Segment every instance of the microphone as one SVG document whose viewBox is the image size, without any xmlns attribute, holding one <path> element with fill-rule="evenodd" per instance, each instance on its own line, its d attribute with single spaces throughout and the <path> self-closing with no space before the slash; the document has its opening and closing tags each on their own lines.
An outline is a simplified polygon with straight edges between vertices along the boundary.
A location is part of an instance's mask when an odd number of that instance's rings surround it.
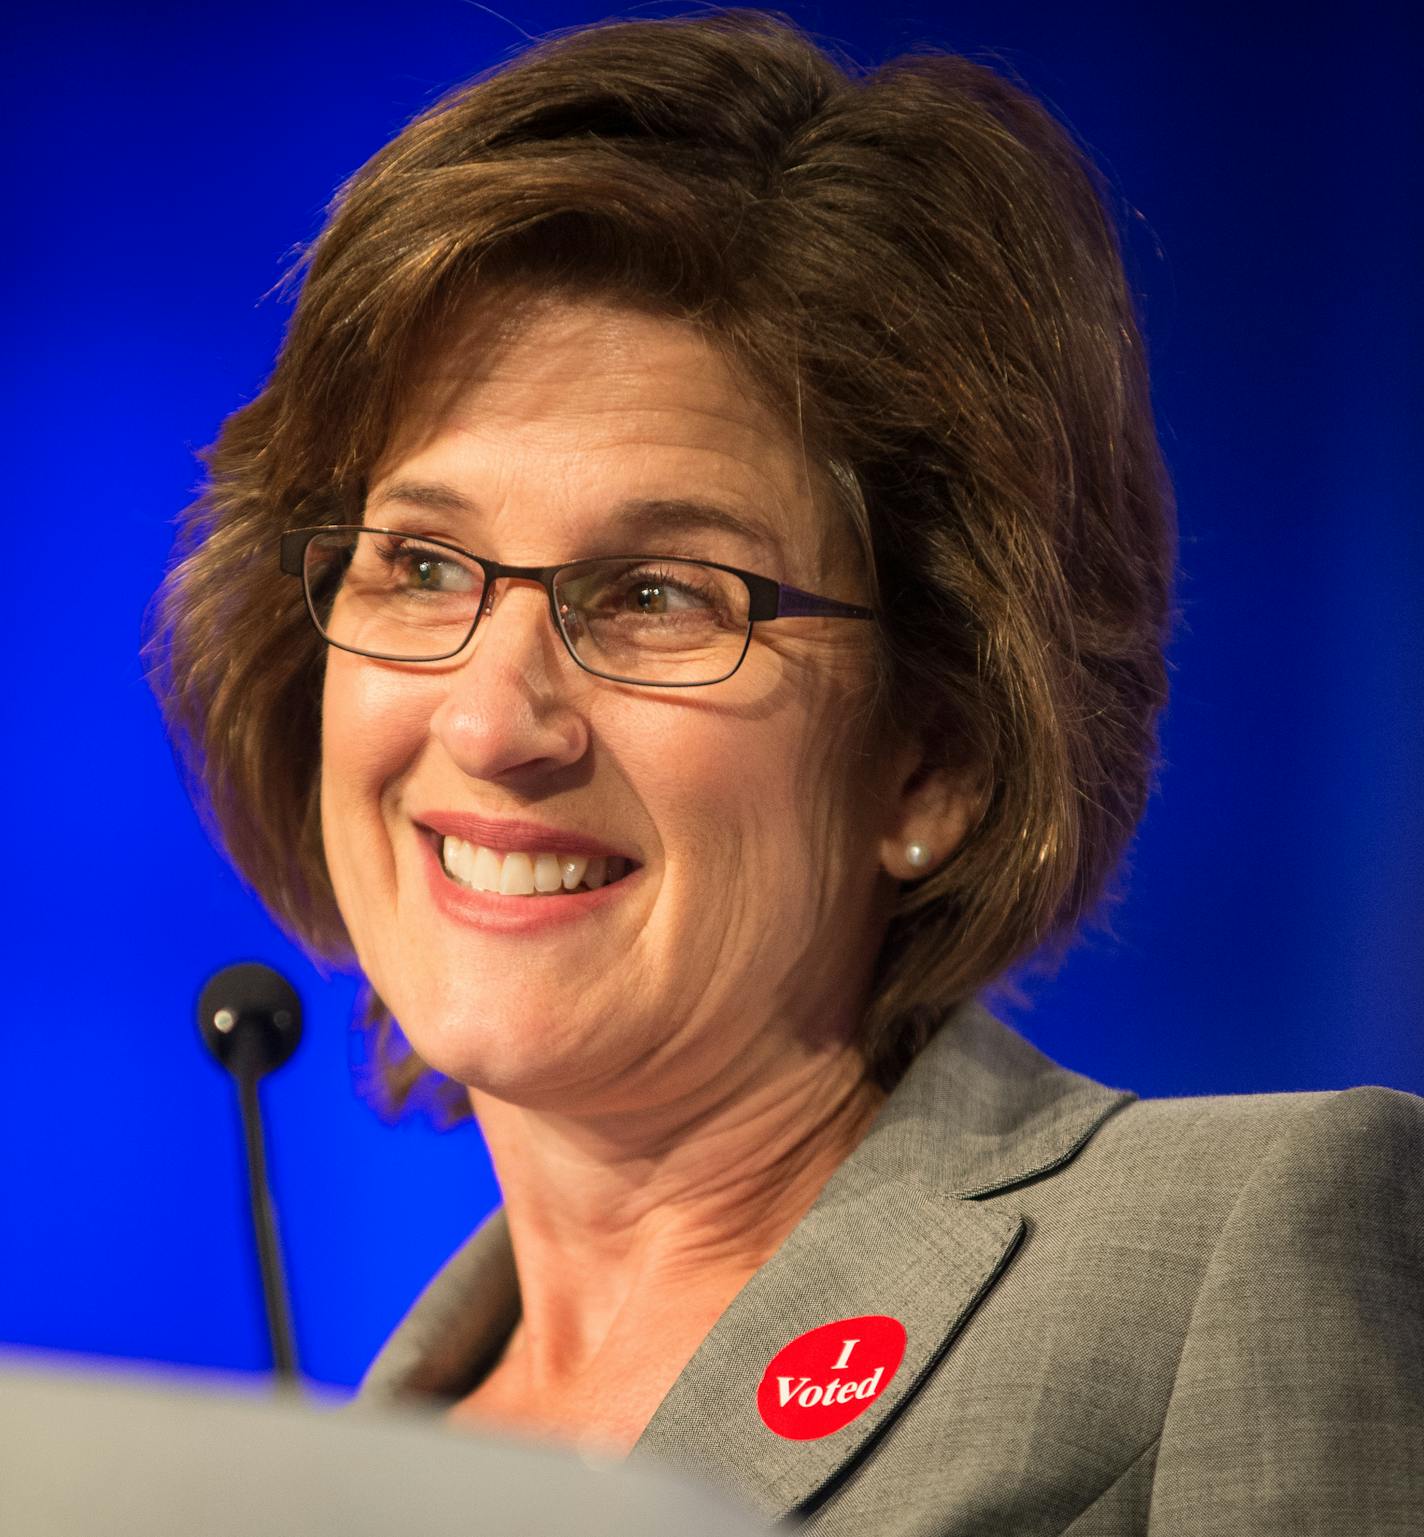
<svg viewBox="0 0 1424 1537">
<path fill-rule="evenodd" d="M 229 966 L 213 976 L 202 989 L 197 1008 L 199 1030 L 210 1053 L 233 1076 L 237 1089 L 250 1192 L 251 1210 L 275 1373 L 280 1385 L 294 1384 L 298 1375 L 290 1308 L 266 1167 L 265 1144 L 258 1087 L 259 1079 L 291 1058 L 301 1040 L 301 1002 L 291 983 L 272 968 L 254 962 Z"/>
</svg>

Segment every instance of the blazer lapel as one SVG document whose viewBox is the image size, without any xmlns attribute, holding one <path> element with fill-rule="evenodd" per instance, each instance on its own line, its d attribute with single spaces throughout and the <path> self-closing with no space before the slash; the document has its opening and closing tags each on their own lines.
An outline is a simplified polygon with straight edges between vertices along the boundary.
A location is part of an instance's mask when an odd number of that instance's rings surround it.
<svg viewBox="0 0 1424 1537">
<path fill-rule="evenodd" d="M 837 1179 L 773 1258 L 747 1284 L 690 1361 L 646 1428 L 633 1453 L 669 1460 L 745 1497 L 762 1516 L 773 1519 L 805 1507 L 844 1470 L 860 1458 L 911 1397 L 1008 1260 L 1022 1232 L 1022 1220 L 962 1201 L 950 1201 L 917 1180 L 894 1184 L 852 1176 Z M 786 1440 L 763 1424 L 757 1405 L 757 1388 L 771 1359 L 797 1336 L 826 1324 L 867 1315 L 889 1315 L 906 1328 L 905 1356 L 873 1402 L 844 1428 L 818 1439 Z"/>
<path fill-rule="evenodd" d="M 1044 1173 L 1070 1159 L 1107 1117 L 1133 1098 L 1060 1068 L 977 1004 L 956 1010 L 887 1102 L 865 1140 L 835 1174 L 811 1210 L 775 1255 L 744 1287 L 698 1349 L 649 1423 L 632 1454 L 668 1461 L 738 1494 L 767 1519 L 810 1514 L 870 1451 L 915 1394 L 1009 1264 L 1025 1226 L 1017 1214 L 975 1199 Z M 877 1398 L 843 1428 L 816 1439 L 788 1440 L 766 1426 L 758 1409 L 757 1390 L 771 1358 L 798 1336 L 831 1322 L 887 1314 L 906 1329 L 905 1355 Z"/>
</svg>

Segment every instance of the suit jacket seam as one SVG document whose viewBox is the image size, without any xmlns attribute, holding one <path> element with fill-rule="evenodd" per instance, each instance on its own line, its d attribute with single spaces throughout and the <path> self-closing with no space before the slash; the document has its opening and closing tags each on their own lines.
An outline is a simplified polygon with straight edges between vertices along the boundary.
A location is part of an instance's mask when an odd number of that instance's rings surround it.
<svg viewBox="0 0 1424 1537">
<path fill-rule="evenodd" d="M 1114 1477 L 1095 1494 L 1086 1505 L 1075 1512 L 1061 1532 L 1061 1537 L 1071 1537 L 1072 1529 L 1103 1502 L 1126 1478 L 1130 1476 L 1146 1456 L 1155 1452 L 1161 1442 L 1162 1432 L 1160 1426 L 1158 1433 L 1150 1438 L 1131 1458 Z"/>
</svg>

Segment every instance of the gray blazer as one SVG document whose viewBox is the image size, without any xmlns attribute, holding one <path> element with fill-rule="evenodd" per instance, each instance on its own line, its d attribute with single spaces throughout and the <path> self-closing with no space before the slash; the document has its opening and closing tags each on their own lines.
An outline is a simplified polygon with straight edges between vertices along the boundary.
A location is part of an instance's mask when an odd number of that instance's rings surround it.
<svg viewBox="0 0 1424 1537">
<path fill-rule="evenodd" d="M 1070 1534 L 1075 1537 L 1424 1533 L 1424 1100 L 1378 1087 L 1326 1093 L 1141 1101 L 1058 1067 L 977 1004 L 963 1005 L 945 1024 L 799 1226 L 733 1301 L 658 1407 L 631 1456 L 661 1459 L 734 1492 L 768 1519 L 799 1515 L 813 1532 L 874 1537 Z M 465 1394 L 498 1355 L 520 1309 L 506 1229 L 497 1213 L 435 1278 L 369 1369 L 359 1401 L 442 1403 Z M 762 1423 L 756 1391 L 769 1362 L 791 1339 L 824 1323 L 885 1314 L 904 1324 L 907 1349 L 885 1388 L 850 1424 L 818 1439 L 786 1440 Z"/>
</svg>

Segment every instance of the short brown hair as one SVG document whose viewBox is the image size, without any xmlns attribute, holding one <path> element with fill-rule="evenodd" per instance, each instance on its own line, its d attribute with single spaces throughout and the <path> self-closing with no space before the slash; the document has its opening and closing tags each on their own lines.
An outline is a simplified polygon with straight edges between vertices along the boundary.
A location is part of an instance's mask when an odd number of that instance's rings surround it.
<svg viewBox="0 0 1424 1537">
<path fill-rule="evenodd" d="M 882 620 L 877 629 L 885 723 L 921 733 L 937 756 L 987 787 L 982 817 L 952 860 L 903 894 L 880 957 L 862 1041 L 873 1072 L 890 1083 L 951 1006 L 1032 955 L 1057 954 L 1102 899 L 1143 809 L 1154 773 L 1171 606 L 1175 519 L 1152 419 L 1143 346 L 1102 181 L 1067 133 L 1033 98 L 989 68 L 960 56 L 915 55 L 867 72 L 839 63 L 790 23 L 755 11 L 605 24 L 547 41 L 425 111 L 344 185 L 311 252 L 291 328 L 267 388 L 228 419 L 206 457 L 207 488 L 186 514 L 149 631 L 154 685 L 194 789 L 227 853 L 281 923 L 320 957 L 353 959 L 323 858 L 318 803 L 322 646 L 295 585 L 276 580 L 276 538 L 282 528 L 358 514 L 365 480 L 397 418 L 418 343 L 493 284 L 517 280 L 536 292 L 574 288 L 694 322 L 782 407 L 842 496 Z M 425 1071 L 373 999 L 387 1089 L 399 1104 Z"/>
</svg>

